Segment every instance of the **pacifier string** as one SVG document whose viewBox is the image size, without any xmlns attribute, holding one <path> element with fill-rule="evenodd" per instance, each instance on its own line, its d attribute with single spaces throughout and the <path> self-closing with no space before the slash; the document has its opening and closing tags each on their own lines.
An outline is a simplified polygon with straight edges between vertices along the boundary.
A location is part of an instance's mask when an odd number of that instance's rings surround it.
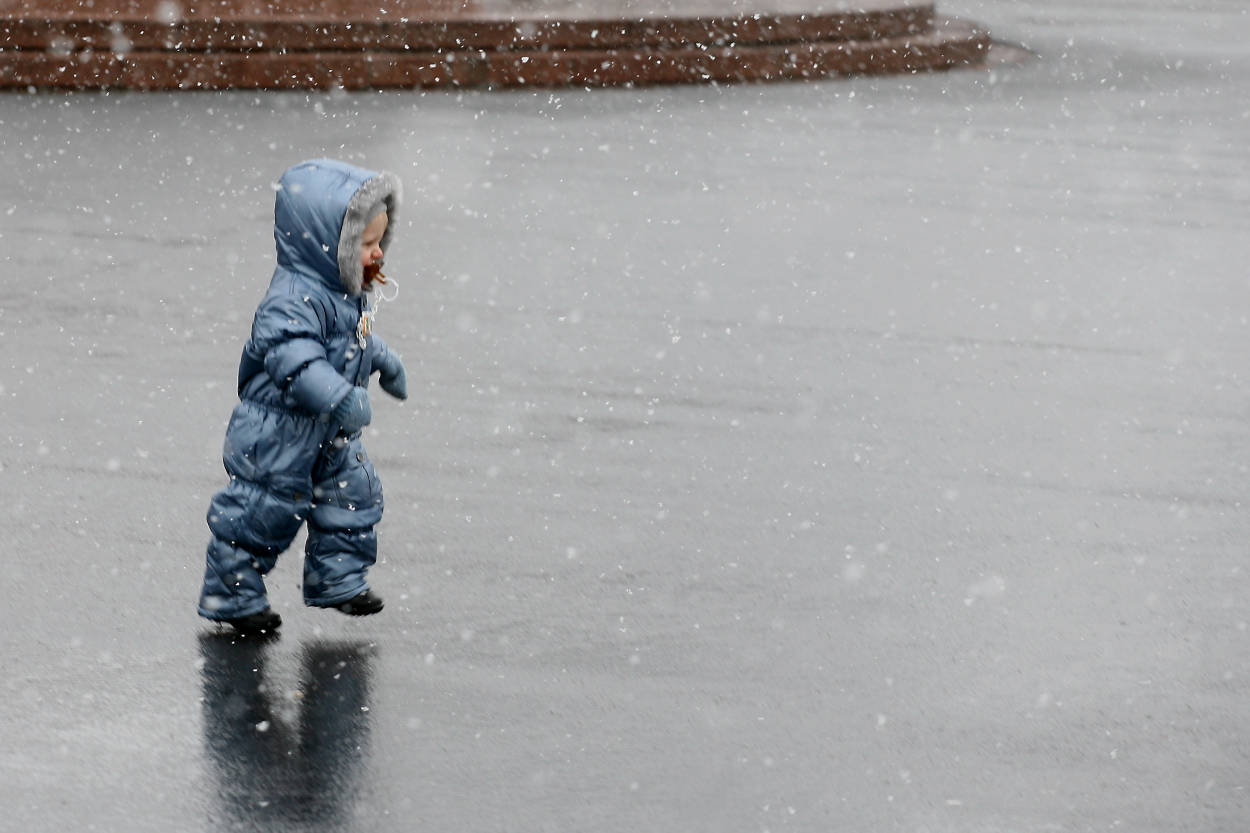
<svg viewBox="0 0 1250 833">
<path fill-rule="evenodd" d="M 370 282 L 375 287 L 366 293 L 368 299 L 359 321 L 356 334 L 358 344 L 362 350 L 366 349 L 367 339 L 372 333 L 374 321 L 378 310 L 383 302 L 392 302 L 398 297 L 399 291 L 398 282 L 393 278 L 387 278 L 380 272 L 380 264 L 374 264 L 366 268 L 371 271 Z M 383 294 L 382 284 L 392 284 L 395 290 L 389 297 Z"/>
<path fill-rule="evenodd" d="M 383 302 L 393 302 L 398 297 L 399 291 L 399 286 L 397 281 L 393 277 L 389 278 L 385 278 L 379 274 L 376 281 L 376 286 L 370 294 L 371 304 L 375 315 Z M 389 297 L 383 294 L 383 284 L 388 284 L 392 286 L 394 291 Z"/>
</svg>

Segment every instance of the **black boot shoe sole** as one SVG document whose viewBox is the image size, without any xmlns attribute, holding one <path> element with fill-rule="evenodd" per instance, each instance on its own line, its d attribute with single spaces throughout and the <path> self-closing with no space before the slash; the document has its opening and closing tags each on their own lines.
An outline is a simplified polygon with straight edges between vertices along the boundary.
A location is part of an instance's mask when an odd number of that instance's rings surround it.
<svg viewBox="0 0 1250 833">
<path fill-rule="evenodd" d="M 281 617 L 268 608 L 255 614 L 235 619 L 223 620 L 242 634 L 251 634 L 271 632 L 277 630 L 282 624 Z"/>
<path fill-rule="evenodd" d="M 355 616 L 363 616 L 375 614 L 381 611 L 384 606 L 383 599 L 373 594 L 371 590 L 367 590 L 345 602 L 334 606 L 338 610 L 348 615 Z"/>
</svg>

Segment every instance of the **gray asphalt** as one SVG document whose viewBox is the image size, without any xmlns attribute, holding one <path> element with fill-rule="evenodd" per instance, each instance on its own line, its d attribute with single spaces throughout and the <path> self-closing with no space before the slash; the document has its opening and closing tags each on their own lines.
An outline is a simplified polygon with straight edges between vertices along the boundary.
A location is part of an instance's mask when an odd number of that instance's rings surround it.
<svg viewBox="0 0 1250 833">
<path fill-rule="evenodd" d="M 606 91 L 324 94 L 0 95 L 0 524 L 6 548 L 0 595 L 0 829 L 16 831 L 1060 831 L 1242 831 L 1250 814 L 1247 558 L 1247 206 L 1250 202 L 1250 19 L 1241 3 L 944 3 L 1039 53 L 1033 64 L 988 71 L 805 84 Z M 208 497 L 225 482 L 219 457 L 239 349 L 272 267 L 272 183 L 290 163 L 324 154 L 397 171 L 407 181 L 407 207 L 387 266 L 402 294 L 378 313 L 378 329 L 406 359 L 413 396 L 402 406 L 377 393 L 367 441 L 388 495 L 373 583 L 388 605 L 363 621 L 301 607 L 299 543 L 271 576 L 271 600 L 287 621 L 278 640 L 238 640 L 195 617 Z"/>
</svg>

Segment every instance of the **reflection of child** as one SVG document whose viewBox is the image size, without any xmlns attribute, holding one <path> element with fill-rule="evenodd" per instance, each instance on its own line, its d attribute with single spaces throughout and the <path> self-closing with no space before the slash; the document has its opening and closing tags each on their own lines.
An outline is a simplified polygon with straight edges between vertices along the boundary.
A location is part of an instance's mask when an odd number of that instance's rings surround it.
<svg viewBox="0 0 1250 833">
<path fill-rule="evenodd" d="M 381 388 L 399 400 L 407 397 L 404 364 L 371 332 L 373 314 L 366 291 L 374 280 L 385 282 L 378 269 L 392 234 L 400 197 L 400 181 L 392 174 L 371 172 L 338 161 L 314 160 L 291 167 L 281 179 L 274 212 L 278 265 L 265 298 L 258 309 L 239 365 L 239 400 L 227 429 L 223 455 L 230 483 L 212 499 L 207 517 L 212 535 L 198 613 L 205 618 L 229 623 L 242 633 L 277 629 L 282 619 L 269 607 L 263 576 L 271 570 L 304 521 L 308 523 L 303 592 L 305 604 L 363 616 L 381 611 L 384 602 L 370 590 L 364 576 L 376 559 L 375 526 L 383 514 L 383 491 L 360 440 L 360 430 L 372 420 L 367 385 L 372 371 L 379 371 Z"/>
</svg>

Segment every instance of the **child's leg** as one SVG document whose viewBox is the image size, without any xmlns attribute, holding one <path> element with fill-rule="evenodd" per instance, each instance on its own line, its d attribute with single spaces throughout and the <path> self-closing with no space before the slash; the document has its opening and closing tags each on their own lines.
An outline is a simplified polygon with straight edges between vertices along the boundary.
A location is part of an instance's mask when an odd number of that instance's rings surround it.
<svg viewBox="0 0 1250 833">
<path fill-rule="evenodd" d="M 324 607 L 340 604 L 367 590 L 366 572 L 376 561 L 377 544 L 374 527 L 382 517 L 383 503 L 381 485 L 360 441 L 357 437 L 349 441 L 341 439 L 336 444 L 327 444 L 314 472 L 313 504 L 310 510 L 304 572 L 304 597 L 306 605 Z"/>
<path fill-rule="evenodd" d="M 215 537 L 208 544 L 206 569 L 198 613 L 203 617 L 215 620 L 226 620 L 242 618 L 263 611 L 269 607 L 263 576 L 276 565 L 277 554 L 257 555 Z"/>
<path fill-rule="evenodd" d="M 304 597 L 306 605 L 324 607 L 333 606 L 352 599 L 369 588 L 365 577 L 368 569 L 376 562 L 376 534 L 372 528 L 365 530 L 325 530 L 310 521 L 304 569 Z"/>
<path fill-rule="evenodd" d="M 311 472 L 318 455 L 318 427 L 314 420 L 271 411 L 251 402 L 239 403 L 227 430 L 223 459 L 232 481 L 212 499 L 207 518 L 213 537 L 208 546 L 204 583 L 198 613 L 212 620 L 238 619 L 265 610 L 269 605 L 263 578 L 274 566 L 278 556 L 289 546 L 307 515 L 312 492 Z"/>
</svg>

